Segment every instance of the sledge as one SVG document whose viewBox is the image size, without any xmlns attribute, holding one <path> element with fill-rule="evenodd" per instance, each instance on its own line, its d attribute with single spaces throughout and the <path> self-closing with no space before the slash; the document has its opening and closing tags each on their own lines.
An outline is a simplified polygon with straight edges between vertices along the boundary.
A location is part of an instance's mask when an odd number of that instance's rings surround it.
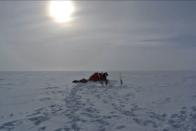
<svg viewBox="0 0 196 131">
<path fill-rule="evenodd" d="M 84 79 L 78 80 L 73 80 L 72 83 L 87 83 L 89 81 L 87 80 L 83 78 Z"/>
</svg>

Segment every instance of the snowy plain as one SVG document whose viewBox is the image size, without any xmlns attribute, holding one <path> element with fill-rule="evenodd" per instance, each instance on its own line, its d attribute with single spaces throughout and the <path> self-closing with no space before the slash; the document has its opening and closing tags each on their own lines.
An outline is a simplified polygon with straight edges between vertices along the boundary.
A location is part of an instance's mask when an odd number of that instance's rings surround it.
<svg viewBox="0 0 196 131">
<path fill-rule="evenodd" d="M 36 72 L 0 72 L 0 131 L 196 131 L 196 71 L 152 71 L 146 72 L 142 71 L 130 72 L 122 72 L 123 84 L 121 87 L 119 77 L 119 72 L 109 72 L 110 85 L 104 86 L 98 83 L 94 83 L 90 82 L 86 84 L 73 84 L 72 80 L 84 78 L 88 78 L 92 72 L 63 72 L 57 71 L 45 72 L 40 71 Z"/>
</svg>

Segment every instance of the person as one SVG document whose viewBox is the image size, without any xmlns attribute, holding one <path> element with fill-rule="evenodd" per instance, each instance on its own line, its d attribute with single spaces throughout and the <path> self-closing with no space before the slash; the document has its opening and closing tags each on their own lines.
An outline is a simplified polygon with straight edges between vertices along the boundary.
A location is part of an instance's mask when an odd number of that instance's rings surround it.
<svg viewBox="0 0 196 131">
<path fill-rule="evenodd" d="M 95 72 L 94 74 L 90 76 L 88 80 L 91 81 L 95 82 L 100 81 L 102 84 L 104 81 L 107 86 L 108 82 L 108 78 L 107 80 L 108 73 L 107 72 L 103 73 Z"/>
<path fill-rule="evenodd" d="M 93 74 L 87 79 L 84 78 L 80 80 L 75 80 L 71 82 L 76 83 L 87 83 L 88 81 L 97 82 L 101 82 L 101 85 L 104 81 L 107 86 L 108 82 L 108 78 L 107 80 L 108 73 L 106 72 L 103 73 L 101 72 L 102 73 L 96 72 Z"/>
<path fill-rule="evenodd" d="M 107 80 L 108 73 L 106 72 L 104 73 L 103 74 L 103 81 L 104 79 L 106 86 L 108 83 L 108 78 Z"/>
</svg>

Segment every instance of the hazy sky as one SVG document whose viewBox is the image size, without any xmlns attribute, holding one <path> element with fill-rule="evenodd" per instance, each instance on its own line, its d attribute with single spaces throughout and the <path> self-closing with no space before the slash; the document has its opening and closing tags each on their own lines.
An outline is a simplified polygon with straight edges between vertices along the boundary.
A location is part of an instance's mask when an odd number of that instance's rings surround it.
<svg viewBox="0 0 196 131">
<path fill-rule="evenodd" d="M 55 22 L 48 15 L 47 9 L 48 1 L 32 1 L 28 2 L 20 1 L 0 1 L 0 70 L 196 70 L 196 2 L 192 1 L 175 1 L 171 2 L 167 1 L 107 1 L 73 1 L 76 9 L 73 15 L 73 20 L 69 23 L 60 24 Z"/>
</svg>

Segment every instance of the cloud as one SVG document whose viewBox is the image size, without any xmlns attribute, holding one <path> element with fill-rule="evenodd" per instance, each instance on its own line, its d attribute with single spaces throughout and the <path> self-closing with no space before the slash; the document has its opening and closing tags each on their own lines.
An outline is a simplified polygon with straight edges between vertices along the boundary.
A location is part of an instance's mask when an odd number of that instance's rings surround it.
<svg viewBox="0 0 196 131">
<path fill-rule="evenodd" d="M 172 36 L 164 37 L 156 38 L 146 39 L 142 40 L 142 42 L 149 43 L 159 43 L 159 45 L 166 46 L 182 47 L 184 48 L 187 47 L 187 48 L 196 47 L 196 35 L 192 34 L 181 34 Z"/>
</svg>

